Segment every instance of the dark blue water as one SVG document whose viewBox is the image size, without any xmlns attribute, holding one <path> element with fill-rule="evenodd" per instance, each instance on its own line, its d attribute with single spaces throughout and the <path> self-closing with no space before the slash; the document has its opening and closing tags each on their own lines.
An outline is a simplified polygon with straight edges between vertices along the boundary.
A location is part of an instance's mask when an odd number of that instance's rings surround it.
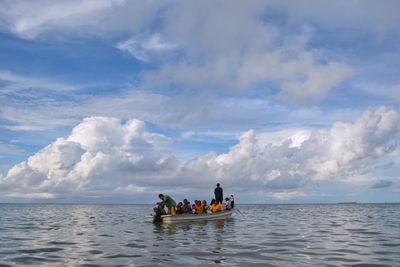
<svg viewBox="0 0 400 267">
<path fill-rule="evenodd" d="M 144 216 L 151 212 L 152 205 L 0 205 L 0 265 L 19 266 L 23 265 L 60 266 L 113 266 L 117 265 L 144 266 L 302 266 L 364 266 L 400 266 L 400 205 L 392 204 L 316 205 L 238 205 L 242 214 L 237 212 L 231 219 L 209 222 L 162 225 L 154 225 L 146 222 Z"/>
</svg>

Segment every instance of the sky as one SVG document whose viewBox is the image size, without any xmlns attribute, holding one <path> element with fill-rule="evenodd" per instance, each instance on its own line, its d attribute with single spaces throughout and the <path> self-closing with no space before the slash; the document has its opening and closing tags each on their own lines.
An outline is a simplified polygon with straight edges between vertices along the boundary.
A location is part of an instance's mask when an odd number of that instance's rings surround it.
<svg viewBox="0 0 400 267">
<path fill-rule="evenodd" d="M 363 202 L 400 202 L 400 16 L 400 2 L 396 0 L 278 1 L 210 1 L 40 0 L 36 1 L 0 0 L 0 203 L 155 203 L 159 193 L 169 194 L 176 199 L 212 199 L 215 183 L 220 183 L 226 195 L 234 194 L 237 203 L 331 203 L 352 201 Z"/>
</svg>

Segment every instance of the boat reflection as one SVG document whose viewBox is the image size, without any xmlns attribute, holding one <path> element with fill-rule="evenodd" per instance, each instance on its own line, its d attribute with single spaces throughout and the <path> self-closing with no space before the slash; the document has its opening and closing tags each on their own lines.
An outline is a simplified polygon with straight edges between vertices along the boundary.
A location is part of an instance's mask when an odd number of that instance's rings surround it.
<svg viewBox="0 0 400 267">
<path fill-rule="evenodd" d="M 208 221 L 186 222 L 163 224 L 165 223 L 161 223 L 153 224 L 154 228 L 153 233 L 161 235 L 174 235 L 180 233 L 184 234 L 187 233 L 192 232 L 196 235 L 207 236 L 209 235 L 214 236 L 218 236 L 225 226 L 234 227 L 234 218 L 229 218 L 227 219 Z"/>
</svg>

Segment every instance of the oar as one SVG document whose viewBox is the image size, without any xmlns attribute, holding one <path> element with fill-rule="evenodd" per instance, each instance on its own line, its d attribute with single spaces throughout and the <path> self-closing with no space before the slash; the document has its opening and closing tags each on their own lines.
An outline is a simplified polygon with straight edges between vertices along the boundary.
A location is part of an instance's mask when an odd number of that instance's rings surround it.
<svg viewBox="0 0 400 267">
<path fill-rule="evenodd" d="M 241 211 L 237 208 L 234 209 L 237 210 L 243 217 L 244 215 L 244 214 L 240 212 Z"/>
</svg>

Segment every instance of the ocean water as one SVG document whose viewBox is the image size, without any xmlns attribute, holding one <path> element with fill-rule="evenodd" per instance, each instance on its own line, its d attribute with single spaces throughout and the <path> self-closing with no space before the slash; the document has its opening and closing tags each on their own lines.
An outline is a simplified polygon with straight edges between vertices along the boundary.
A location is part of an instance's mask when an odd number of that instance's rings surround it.
<svg viewBox="0 0 400 267">
<path fill-rule="evenodd" d="M 280 205 L 238 205 L 239 212 L 235 213 L 232 218 L 220 221 L 162 225 L 156 225 L 146 222 L 144 216 L 152 211 L 152 205 L 24 205 L 0 204 L 0 266 L 21 266 L 25 265 L 44 266 L 222 266 L 400 266 L 400 204 Z"/>
</svg>

